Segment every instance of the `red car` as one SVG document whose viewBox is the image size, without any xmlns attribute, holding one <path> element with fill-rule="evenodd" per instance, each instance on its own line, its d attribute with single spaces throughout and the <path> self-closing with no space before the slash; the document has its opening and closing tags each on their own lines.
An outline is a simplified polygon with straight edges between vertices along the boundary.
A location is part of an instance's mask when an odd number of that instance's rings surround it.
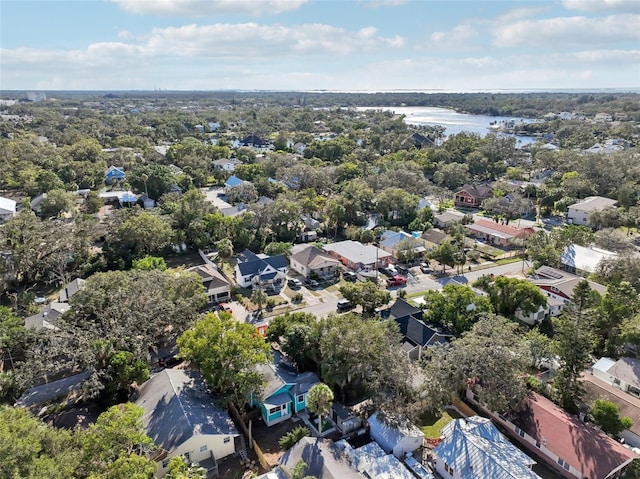
<svg viewBox="0 0 640 479">
<path fill-rule="evenodd" d="M 401 286 L 406 284 L 408 280 L 404 277 L 399 275 L 396 275 L 391 278 L 387 278 L 387 285 L 390 286 Z"/>
</svg>

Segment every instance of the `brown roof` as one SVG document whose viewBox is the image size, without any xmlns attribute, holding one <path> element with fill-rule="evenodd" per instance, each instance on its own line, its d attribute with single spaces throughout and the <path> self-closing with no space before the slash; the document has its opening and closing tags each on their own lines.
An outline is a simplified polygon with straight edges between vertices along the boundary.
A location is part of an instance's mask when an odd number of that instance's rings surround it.
<svg viewBox="0 0 640 479">
<path fill-rule="evenodd" d="M 535 230 L 532 228 L 518 228 L 508 225 L 504 225 L 493 221 L 483 220 L 477 220 L 474 224 L 488 228 L 520 238 L 523 237 L 528 237 L 534 234 Z"/>
<path fill-rule="evenodd" d="M 426 241 L 438 245 L 444 240 L 450 238 L 449 235 L 438 229 L 432 229 L 423 233 L 421 238 Z"/>
<path fill-rule="evenodd" d="M 535 439 L 546 445 L 547 448 L 584 475 L 587 479 L 605 479 L 612 471 L 638 456 L 600 431 L 581 421 L 576 417 L 569 414 L 549 400 L 535 393 L 530 393 L 525 411 L 519 414 L 514 423 Z"/>
<path fill-rule="evenodd" d="M 586 400 L 589 402 L 597 400 L 605 400 L 613 403 L 617 405 L 621 416 L 629 417 L 633 421 L 633 425 L 629 430 L 640 436 L 640 399 L 637 398 L 623 391 L 608 384 L 604 381 L 588 373 L 583 373 L 582 377 L 586 391 Z"/>
<path fill-rule="evenodd" d="M 464 191 L 470 195 L 475 198 L 480 198 L 484 199 L 492 195 L 492 190 L 490 186 L 486 185 L 464 185 L 460 190 L 456 192 L 456 194 Z"/>
<path fill-rule="evenodd" d="M 330 255 L 326 253 L 317 247 L 310 244 L 309 246 L 299 251 L 291 256 L 291 259 L 303 265 L 312 269 L 328 262 L 338 265 L 340 262 Z"/>
<path fill-rule="evenodd" d="M 635 387 L 640 388 L 640 360 L 628 357 L 624 357 L 616 361 L 612 367 L 607 370 L 607 373 L 616 378 L 618 378 L 627 383 Z"/>
</svg>

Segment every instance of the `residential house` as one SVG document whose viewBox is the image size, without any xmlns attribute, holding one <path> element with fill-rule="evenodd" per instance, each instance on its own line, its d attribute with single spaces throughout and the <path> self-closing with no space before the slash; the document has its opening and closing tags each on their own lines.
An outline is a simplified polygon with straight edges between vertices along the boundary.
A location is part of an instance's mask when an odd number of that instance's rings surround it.
<svg viewBox="0 0 640 479">
<path fill-rule="evenodd" d="M 399 297 L 396 301 L 386 312 L 391 320 L 394 320 L 398 325 L 403 338 L 401 348 L 411 359 L 420 360 L 425 349 L 430 346 L 447 343 L 453 338 L 453 334 L 445 328 L 439 325 L 432 323 L 427 323 L 422 320 L 423 314 L 422 310 L 413 306 L 403 299 Z"/>
<path fill-rule="evenodd" d="M 307 408 L 307 394 L 312 386 L 319 383 L 319 376 L 312 372 L 299 373 L 291 366 L 284 362 L 281 354 L 273 350 L 273 361 L 267 364 L 260 365 L 258 369 L 264 376 L 266 384 L 259 396 L 252 394 L 249 400 L 249 405 L 260 409 L 265 425 L 270 426 L 279 423 L 302 411 Z"/>
<path fill-rule="evenodd" d="M 47 198 L 47 193 L 42 193 L 30 200 L 30 207 L 32 211 L 39 215 L 41 213 L 42 205 L 43 201 Z"/>
<path fill-rule="evenodd" d="M 610 358 L 602 357 L 591 368 L 592 374 L 602 380 L 606 383 L 638 398 L 640 398 L 640 360 L 628 357 L 624 357 L 616 361 Z"/>
<path fill-rule="evenodd" d="M 448 228 L 453 224 L 462 222 L 465 215 L 464 214 L 454 210 L 447 210 L 440 214 L 436 214 L 434 217 L 434 225 L 440 228 Z"/>
<path fill-rule="evenodd" d="M 362 271 L 376 271 L 377 268 L 386 266 L 391 263 L 393 258 L 391 254 L 373 245 L 369 244 L 365 245 L 359 242 L 350 240 L 346 240 L 340 242 L 324 245 L 324 249 L 340 261 L 343 265 L 352 270 L 357 272 Z"/>
<path fill-rule="evenodd" d="M 208 303 L 213 304 L 231 300 L 231 285 L 229 279 L 212 264 L 204 264 L 193 267 L 189 270 L 196 272 L 201 277 Z"/>
<path fill-rule="evenodd" d="M 190 463 L 195 463 L 206 469 L 208 475 L 217 473 L 218 461 L 244 448 L 243 440 L 226 410 L 216 405 L 201 375 L 195 371 L 168 368 L 155 375 L 141 386 L 135 404 L 144 410 L 143 421 L 145 432 L 159 448 L 155 457 L 158 462 L 156 477 L 163 477 L 167 472 L 167 467 L 171 458 L 183 455 Z"/>
<path fill-rule="evenodd" d="M 105 175 L 105 183 L 108 185 L 123 181 L 125 178 L 125 173 L 123 168 L 114 166 L 112 165 L 106 170 Z"/>
<path fill-rule="evenodd" d="M 219 208 L 221 214 L 226 217 L 235 217 L 245 213 L 248 211 L 247 206 L 243 203 L 239 203 L 235 205 L 230 205 L 225 207 Z"/>
<path fill-rule="evenodd" d="M 566 271 L 580 275 L 588 275 L 595 272 L 602 261 L 614 259 L 618 256 L 617 253 L 594 247 L 585 247 L 575 244 L 571 244 L 565 248 L 561 256 L 561 260 L 562 268 Z"/>
<path fill-rule="evenodd" d="M 535 184 L 542 184 L 546 180 L 553 176 L 554 170 L 548 168 L 532 171 L 531 171 L 529 175 L 529 182 Z M 558 147 L 552 144 L 556 150 Z"/>
<path fill-rule="evenodd" d="M 540 479 L 538 475 L 532 471 L 532 467 L 536 462 L 508 441 L 499 431 L 490 419 L 478 416 L 472 416 L 464 419 L 455 419 L 446 425 L 442 430 L 443 439 L 433 450 L 435 468 L 441 477 L 452 477 L 456 479 L 484 478 L 499 479 Z"/>
<path fill-rule="evenodd" d="M 228 158 L 221 159 L 215 160 L 212 162 L 212 167 L 215 169 L 219 169 L 231 172 L 235 169 L 237 165 L 241 164 L 241 162 L 235 158 L 226 159 Z"/>
<path fill-rule="evenodd" d="M 292 254 L 289 259 L 291 269 L 295 271 L 306 278 L 312 277 L 327 278 L 332 278 L 337 275 L 340 262 L 335 258 L 314 245 L 304 245 L 304 247 L 298 249 L 298 251 Z"/>
<path fill-rule="evenodd" d="M 484 200 L 492 196 L 492 188 L 488 185 L 466 185 L 454 194 L 454 203 L 456 207 L 471 208 L 479 208 Z"/>
<path fill-rule="evenodd" d="M 148 197 L 146 193 L 142 193 L 139 197 L 137 201 L 140 205 L 141 204 L 144 209 L 150 209 L 155 208 L 156 204 L 155 200 L 149 197 Z"/>
<path fill-rule="evenodd" d="M 426 148 L 434 146 L 434 141 L 429 138 L 421 134 L 416 132 L 410 137 L 413 141 L 414 146 L 419 149 L 424 148 Z"/>
<path fill-rule="evenodd" d="M 368 420 L 371 436 L 381 447 L 387 453 L 391 453 L 398 458 L 402 458 L 406 454 L 414 451 L 422 446 L 424 435 L 421 430 L 404 418 L 391 418 L 377 410 Z"/>
<path fill-rule="evenodd" d="M 234 175 L 231 175 L 225 182 L 225 188 L 229 188 L 243 184 L 245 181 L 239 178 Z"/>
<path fill-rule="evenodd" d="M 363 475 L 363 477 L 373 479 L 414 479 L 414 477 L 407 467 L 395 456 L 384 451 L 376 441 L 354 448 L 344 439 L 335 444 L 343 451 L 352 467 Z"/>
<path fill-rule="evenodd" d="M 611 140 L 607 140 L 606 142 L 602 143 L 596 143 L 588 149 L 582 150 L 586 153 L 591 154 L 599 154 L 608 155 L 620 151 L 624 150 L 624 146 L 619 143 L 615 143 Z"/>
<path fill-rule="evenodd" d="M 4 197 L 0 197 L 0 221 L 7 221 L 14 217 L 16 213 L 16 201 Z"/>
<path fill-rule="evenodd" d="M 269 142 L 265 140 L 258 135 L 252 133 L 240 140 L 242 146 L 261 149 L 270 147 Z"/>
<path fill-rule="evenodd" d="M 331 415 L 331 419 L 335 424 L 337 428 L 343 436 L 349 434 L 361 428 L 363 423 L 361 417 L 352 409 L 339 402 L 337 402 L 332 405 Z"/>
<path fill-rule="evenodd" d="M 288 266 L 288 261 L 285 255 L 279 255 L 270 257 L 265 255 L 257 255 L 246 248 L 238 258 L 238 262 L 235 268 L 235 277 L 237 285 L 244 288 L 257 286 L 268 289 L 278 290 L 285 280 Z"/>
<path fill-rule="evenodd" d="M 59 400 L 66 397 L 73 392 L 81 389 L 83 382 L 91 375 L 87 372 L 84 372 L 65 377 L 58 380 L 52 381 L 27 389 L 18 400 L 15 405 L 28 408 L 38 408 L 48 403 Z"/>
<path fill-rule="evenodd" d="M 581 379 L 585 392 L 584 402 L 590 406 L 595 400 L 604 400 L 613 403 L 618 407 L 620 416 L 630 418 L 633 422 L 630 428 L 626 429 L 619 434 L 626 444 L 635 447 L 640 447 L 640 398 L 630 394 L 596 376 L 591 372 L 582 373 Z"/>
<path fill-rule="evenodd" d="M 421 236 L 421 238 L 424 242 L 425 247 L 427 251 L 431 251 L 435 249 L 439 246 L 444 242 L 453 239 L 448 234 L 443 231 L 439 229 L 434 228 L 424 232 Z"/>
<path fill-rule="evenodd" d="M 568 206 L 567 221 L 572 224 L 586 226 L 590 224 L 590 216 L 595 212 L 601 211 L 607 208 L 613 207 L 618 201 L 604 197 L 596 196 L 590 196 L 572 205 Z"/>
<path fill-rule="evenodd" d="M 84 289 L 85 281 L 84 279 L 76 278 L 76 279 L 67 284 L 59 293 L 59 303 L 67 303 L 71 297 L 79 291 Z"/>
<path fill-rule="evenodd" d="M 342 451 L 337 444 L 330 440 L 310 437 L 304 437 L 290 449 L 286 451 L 279 461 L 281 465 L 291 471 L 301 461 L 308 465 L 304 475 L 314 477 L 317 479 L 363 479 L 362 475 L 350 466 L 348 458 Z"/>
<path fill-rule="evenodd" d="M 547 310 L 549 315 L 555 317 L 559 316 L 562 312 L 565 306 L 572 302 L 575 288 L 581 281 L 585 281 L 585 279 L 565 271 L 547 266 L 542 266 L 536 270 L 532 276 L 527 277 L 527 280 L 538 286 L 548 298 L 547 303 Z M 606 287 L 586 279 L 591 289 L 602 295 L 606 293 Z"/>
<path fill-rule="evenodd" d="M 71 308 L 68 303 L 57 302 L 53 302 L 42 307 L 42 309 L 36 314 L 28 317 L 24 320 L 26 328 L 33 328 L 37 330 L 44 329 L 56 329 L 56 324 L 59 317 Z"/>
<path fill-rule="evenodd" d="M 525 401 L 524 407 L 520 412 L 503 415 L 485 410 L 495 423 L 503 427 L 509 436 L 514 439 L 567 479 L 609 479 L 620 478 L 624 469 L 637 457 L 635 453 L 600 431 L 576 417 L 569 414 L 549 400 L 534 392 L 530 392 Z M 467 390 L 467 400 L 472 404 L 480 406 L 479 399 L 471 390 Z"/>
<path fill-rule="evenodd" d="M 604 112 L 598 112 L 594 117 L 594 121 L 597 122 L 605 123 L 612 122 L 613 118 L 611 114 Z"/>
<path fill-rule="evenodd" d="M 381 249 L 391 254 L 398 260 L 405 258 L 421 259 L 426 251 L 424 244 L 421 238 L 417 238 L 403 231 L 397 232 L 388 230 L 382 233 L 379 244 Z"/>
<path fill-rule="evenodd" d="M 514 246 L 519 241 L 525 240 L 535 233 L 534 228 L 517 228 L 510 225 L 502 224 L 487 220 L 478 220 L 473 223 L 464 226 L 471 236 L 492 245 L 504 247 Z"/>
</svg>

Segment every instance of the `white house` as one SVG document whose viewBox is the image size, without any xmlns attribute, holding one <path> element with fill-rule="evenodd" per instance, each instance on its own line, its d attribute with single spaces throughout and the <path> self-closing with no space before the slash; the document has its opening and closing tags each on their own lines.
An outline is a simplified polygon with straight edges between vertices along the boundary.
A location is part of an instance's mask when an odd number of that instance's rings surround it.
<svg viewBox="0 0 640 479">
<path fill-rule="evenodd" d="M 234 158 L 228 159 L 224 158 L 222 159 L 214 160 L 212 163 L 213 168 L 231 172 L 234 171 L 235 167 L 241 163 L 240 161 Z"/>
<path fill-rule="evenodd" d="M 204 264 L 191 268 L 191 270 L 197 273 L 201 278 L 205 289 L 205 293 L 209 304 L 215 304 L 231 300 L 231 285 L 228 279 L 212 264 Z"/>
<path fill-rule="evenodd" d="M 345 266 L 355 271 L 374 271 L 379 267 L 386 266 L 391 263 L 393 257 L 391 254 L 373 245 L 369 244 L 365 245 L 359 242 L 350 240 L 343 241 L 324 245 L 324 249 L 341 262 Z"/>
<path fill-rule="evenodd" d="M 264 288 L 277 289 L 283 284 L 288 267 L 288 263 L 287 259 L 284 255 L 280 255 L 269 257 L 265 255 L 257 255 L 246 249 L 239 257 L 238 263 L 235 268 L 235 277 L 237 285 L 244 288 L 253 287 L 259 285 Z"/>
<path fill-rule="evenodd" d="M 476 416 L 463 419 L 454 419 L 442 429 L 443 440 L 433 450 L 436 471 L 443 477 L 453 477 L 453 479 L 481 478 L 502 479 L 540 479 L 538 475 L 532 471 L 532 467 L 536 462 L 508 441 L 499 431 L 490 419 Z"/>
<path fill-rule="evenodd" d="M 391 453 L 398 458 L 402 458 L 406 454 L 412 452 L 421 447 L 423 441 L 424 435 L 421 430 L 404 418 L 390 418 L 379 412 L 375 412 L 368 420 L 371 436 L 380 446 L 387 453 Z"/>
<path fill-rule="evenodd" d="M 571 273 L 587 275 L 593 273 L 597 270 L 599 264 L 603 261 L 616 258 L 618 254 L 613 252 L 594 247 L 585 247 L 575 244 L 571 244 L 565 248 L 561 256 L 561 261 L 563 269 Z"/>
<path fill-rule="evenodd" d="M 16 213 L 16 201 L 4 197 L 0 197 L 0 221 L 7 221 L 14 217 Z"/>
<path fill-rule="evenodd" d="M 602 357 L 592 366 L 591 371 L 593 375 L 601 379 L 608 384 L 620 389 L 636 397 L 640 397 L 640 360 L 627 357 L 622 358 L 616 361 L 610 358 Z"/>
<path fill-rule="evenodd" d="M 603 210 L 614 206 L 618 202 L 615 200 L 598 196 L 590 196 L 572 205 L 568 206 L 567 221 L 572 224 L 585 226 L 589 225 L 590 215 L 595 212 Z"/>
<path fill-rule="evenodd" d="M 213 397 L 207 392 L 206 385 L 200 374 L 194 371 L 173 369 L 165 369 L 143 384 L 140 389 L 136 404 L 144 410 L 143 423 L 146 433 L 160 449 L 156 458 L 158 462 L 156 477 L 165 477 L 170 458 L 182 456 L 206 469 L 208 474 L 217 472 L 218 461 L 236 452 L 244 447 L 243 440 L 227 412 L 215 405 Z"/>
</svg>

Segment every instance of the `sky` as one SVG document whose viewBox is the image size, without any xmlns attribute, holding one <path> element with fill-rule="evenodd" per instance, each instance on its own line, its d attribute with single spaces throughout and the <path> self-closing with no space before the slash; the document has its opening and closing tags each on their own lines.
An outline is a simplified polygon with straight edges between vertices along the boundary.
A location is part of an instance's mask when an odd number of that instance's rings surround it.
<svg viewBox="0 0 640 479">
<path fill-rule="evenodd" d="M 0 0 L 0 90 L 331 90 L 340 91 L 429 90 L 460 91 L 598 89 L 636 89 L 640 87 L 640 0 L 559 0 L 553 1 L 417 0 Z"/>
</svg>

